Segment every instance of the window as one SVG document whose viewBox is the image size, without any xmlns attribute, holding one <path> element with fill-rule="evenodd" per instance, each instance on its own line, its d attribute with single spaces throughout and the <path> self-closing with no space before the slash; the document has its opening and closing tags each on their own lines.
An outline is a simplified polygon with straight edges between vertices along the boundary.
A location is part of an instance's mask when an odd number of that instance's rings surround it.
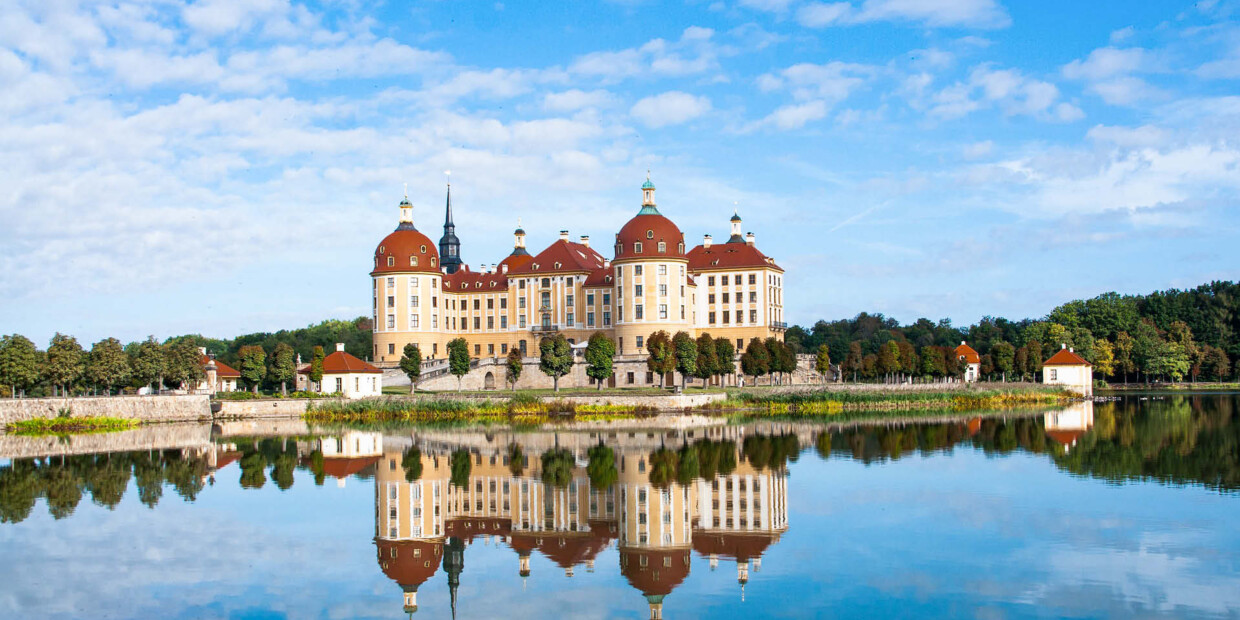
<svg viewBox="0 0 1240 620">
<path fill-rule="evenodd" d="M 432 308 L 437 308 L 437 297 L 433 295 L 432 300 Z"/>
<path fill-rule="evenodd" d="M 708 315 L 708 324 L 713 325 L 716 323 L 716 316 L 715 312 L 709 312 Z"/>
<path fill-rule="evenodd" d="M 639 285 L 635 285 L 635 296 L 640 297 L 643 295 L 643 285 L 637 284 Z"/>
<path fill-rule="evenodd" d="M 395 288 L 395 278 L 393 277 L 390 277 L 386 278 L 386 284 L 388 289 L 390 290 Z"/>
<path fill-rule="evenodd" d="M 568 294 L 566 297 L 566 305 L 572 308 L 575 304 L 575 296 L 572 294 Z"/>
<path fill-rule="evenodd" d="M 388 354 L 394 354 L 395 352 L 395 347 L 394 343 L 389 343 L 388 346 Z"/>
<path fill-rule="evenodd" d="M 389 308 L 395 306 L 395 301 L 394 303 L 395 296 L 393 296 L 389 295 L 388 297 L 387 295 L 387 305 Z"/>
<path fill-rule="evenodd" d="M 473 302 L 473 309 L 476 310 L 480 310 L 480 300 L 478 299 L 474 299 Z"/>
<path fill-rule="evenodd" d="M 518 308 L 521 309 L 525 309 L 526 307 L 526 298 L 524 297 L 519 297 L 518 300 Z"/>
<path fill-rule="evenodd" d="M 627 384 L 634 384 L 635 380 L 635 376 L 634 372 L 627 372 L 626 379 Z"/>
<path fill-rule="evenodd" d="M 641 265 L 638 265 L 634 266 L 634 275 L 637 276 L 642 276 L 643 274 L 643 266 Z"/>
<path fill-rule="evenodd" d="M 487 309 L 489 310 L 493 310 L 494 308 L 494 299 L 492 298 L 488 298 L 487 301 Z"/>
<path fill-rule="evenodd" d="M 736 344 L 735 349 L 738 354 L 742 352 L 743 350 L 743 339 L 739 337 L 736 341 Z"/>
<path fill-rule="evenodd" d="M 392 314 L 387 315 L 387 319 L 386 326 L 387 324 L 387 329 L 391 330 L 395 329 L 395 316 L 396 315 Z"/>
<path fill-rule="evenodd" d="M 637 336 L 636 339 L 636 345 L 638 349 L 642 348 L 643 346 L 644 341 L 644 337 L 642 336 Z"/>
<path fill-rule="evenodd" d="M 541 307 L 545 308 L 550 307 L 550 292 L 541 292 Z"/>
<path fill-rule="evenodd" d="M 748 277 L 748 284 L 751 285 L 755 285 L 756 283 L 756 274 L 749 274 Z"/>
<path fill-rule="evenodd" d="M 343 393 L 343 378 L 337 377 L 335 380 L 335 386 L 336 386 L 334 391 L 337 393 Z"/>
<path fill-rule="evenodd" d="M 419 297 L 416 295 L 412 295 L 410 298 L 410 307 L 415 308 L 419 307 Z"/>
<path fill-rule="evenodd" d="M 728 292 L 724 292 L 723 294 L 722 292 L 722 301 L 724 304 L 729 303 L 730 299 L 730 295 Z"/>
<path fill-rule="evenodd" d="M 602 302 L 604 306 L 608 306 L 611 304 L 611 300 L 610 293 L 604 293 L 603 295 Z"/>
<path fill-rule="evenodd" d="M 420 248 L 421 253 L 425 254 L 427 250 L 427 246 L 425 245 L 421 245 Z"/>
<path fill-rule="evenodd" d="M 550 286 L 550 278 L 542 278 L 541 282 L 541 286 L 545 288 L 551 287 Z"/>
<path fill-rule="evenodd" d="M 1054 381 L 1058 380 L 1057 379 L 1057 369 L 1053 368 L 1049 370 L 1049 380 Z"/>
<path fill-rule="evenodd" d="M 587 296 L 586 304 L 589 306 L 593 306 L 595 303 L 595 295 L 592 293 L 588 293 Z"/>
<path fill-rule="evenodd" d="M 749 302 L 752 303 L 756 303 L 757 301 L 757 295 L 756 291 L 751 291 L 749 294 Z"/>
<path fill-rule="evenodd" d="M 432 315 L 432 329 L 438 329 L 438 315 Z"/>
<path fill-rule="evenodd" d="M 410 266 L 417 266 L 418 264 L 418 257 L 411 254 L 410 259 Z"/>
<path fill-rule="evenodd" d="M 668 309 L 666 304 L 659 304 L 659 319 L 668 319 Z"/>
<path fill-rule="evenodd" d="M 595 312 L 587 312 L 586 327 L 595 327 Z"/>
<path fill-rule="evenodd" d="M 750 320 L 749 318 L 750 323 L 756 323 L 758 319 L 757 316 L 757 310 L 750 310 Z"/>
<path fill-rule="evenodd" d="M 708 279 L 708 286 L 714 286 L 716 282 L 716 280 L 715 276 L 709 276 Z"/>
<path fill-rule="evenodd" d="M 709 295 L 708 293 L 708 304 L 712 304 L 716 303 L 716 296 L 714 293 L 710 293 Z"/>
<path fill-rule="evenodd" d="M 603 311 L 603 326 L 606 327 L 611 325 L 611 313 L 608 311 Z"/>
<path fill-rule="evenodd" d="M 503 329 L 507 329 L 508 327 L 508 320 L 507 316 L 501 316 L 500 319 L 500 328 Z"/>
<path fill-rule="evenodd" d="M 495 345 L 493 344 L 488 344 L 488 355 L 494 355 L 495 353 Z"/>
<path fill-rule="evenodd" d="M 524 280 L 519 280 L 518 284 L 518 288 L 522 290 L 526 288 L 526 281 Z"/>
<path fill-rule="evenodd" d="M 501 354 L 507 354 L 508 352 L 508 344 L 506 343 L 502 343 L 501 346 Z M 505 486 L 507 486 L 507 483 L 505 483 Z"/>
<path fill-rule="evenodd" d="M 686 318 L 686 309 L 684 305 L 680 305 L 680 317 L 682 320 Z"/>
<path fill-rule="evenodd" d="M 659 296 L 662 297 L 666 297 L 667 295 L 667 285 L 665 284 L 660 284 L 659 287 Z"/>
<path fill-rule="evenodd" d="M 574 314 L 570 312 L 566 314 L 566 325 L 570 327 L 574 325 Z"/>
<path fill-rule="evenodd" d="M 475 344 L 475 352 L 474 350 L 475 355 L 481 355 L 481 345 L 479 344 Z"/>
<path fill-rule="evenodd" d="M 642 320 L 644 313 L 644 307 L 640 304 L 636 304 L 634 310 L 635 308 L 635 320 Z M 641 347 L 640 343 L 638 346 Z"/>
<path fill-rule="evenodd" d="M 658 242 L 658 252 L 661 253 L 665 253 L 666 251 L 666 243 L 662 241 Z"/>
<path fill-rule="evenodd" d="M 500 308 L 503 309 L 507 309 L 507 299 L 507 297 L 500 298 Z"/>
<path fill-rule="evenodd" d="M 473 328 L 476 332 L 477 331 L 481 329 L 481 324 L 480 317 L 474 317 L 473 322 Z"/>
<path fill-rule="evenodd" d="M 492 316 L 488 316 L 487 319 L 487 329 L 490 330 L 494 329 L 494 317 Z"/>
<path fill-rule="evenodd" d="M 722 313 L 722 324 L 729 324 L 730 320 L 730 311 L 724 310 Z"/>
<path fill-rule="evenodd" d="M 395 265 L 395 261 L 394 257 L 389 256 L 387 259 L 387 266 L 392 267 Z"/>
<path fill-rule="evenodd" d="M 419 315 L 415 314 L 410 314 L 410 329 L 417 329 L 419 326 Z"/>
<path fill-rule="evenodd" d="M 520 315 L 518 319 L 519 323 L 519 325 L 518 323 L 519 328 L 524 329 L 526 326 L 526 318 L 524 315 Z"/>
<path fill-rule="evenodd" d="M 736 274 L 733 279 L 734 284 L 737 285 L 741 285 L 742 281 L 742 277 L 740 274 Z"/>
</svg>

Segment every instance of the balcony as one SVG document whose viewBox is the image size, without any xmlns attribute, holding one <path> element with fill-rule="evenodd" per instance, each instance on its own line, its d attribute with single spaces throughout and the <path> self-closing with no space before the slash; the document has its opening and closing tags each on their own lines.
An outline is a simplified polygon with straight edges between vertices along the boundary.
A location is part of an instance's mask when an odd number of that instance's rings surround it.
<svg viewBox="0 0 1240 620">
<path fill-rule="evenodd" d="M 535 325 L 531 327 L 531 332 L 536 334 L 541 333 L 554 333 L 559 331 L 559 326 L 555 325 Z"/>
<path fill-rule="evenodd" d="M 788 326 L 786 322 L 770 322 L 770 328 L 776 330 L 786 330 Z"/>
</svg>

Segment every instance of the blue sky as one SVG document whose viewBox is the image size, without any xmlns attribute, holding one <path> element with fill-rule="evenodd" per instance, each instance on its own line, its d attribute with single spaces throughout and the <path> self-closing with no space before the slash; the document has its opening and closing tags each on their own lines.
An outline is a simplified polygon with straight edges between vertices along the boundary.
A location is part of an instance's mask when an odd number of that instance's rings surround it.
<svg viewBox="0 0 1240 620">
<path fill-rule="evenodd" d="M 503 259 L 519 216 L 538 250 L 565 228 L 602 246 L 639 207 L 639 185 L 651 169 L 661 210 L 678 222 L 690 243 L 725 234 L 734 204 L 763 249 L 786 269 L 786 317 L 798 324 L 878 310 L 907 322 L 923 316 L 970 323 L 985 315 L 1039 317 L 1064 300 L 1113 290 L 1132 293 L 1240 277 L 1236 239 L 1240 116 L 1240 8 L 1231 2 L 1002 2 L 995 0 L 743 0 L 732 2 L 499 3 L 218 0 L 118 4 L 0 1 L 0 317 L 0 333 L 22 332 L 43 343 L 58 329 L 90 342 L 109 335 L 127 339 L 193 332 L 225 336 L 369 314 L 369 271 L 374 244 L 394 227 L 403 184 L 408 183 L 418 227 L 438 239 L 446 170 L 451 170 L 462 255 L 473 266 Z"/>
</svg>

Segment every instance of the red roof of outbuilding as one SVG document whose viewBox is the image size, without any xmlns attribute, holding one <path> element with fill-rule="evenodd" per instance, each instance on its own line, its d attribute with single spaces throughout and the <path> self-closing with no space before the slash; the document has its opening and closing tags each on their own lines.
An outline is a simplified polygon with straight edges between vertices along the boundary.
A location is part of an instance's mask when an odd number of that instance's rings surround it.
<svg viewBox="0 0 1240 620">
<path fill-rule="evenodd" d="M 216 373 L 218 377 L 234 377 L 238 378 L 241 376 L 239 371 L 236 370 L 219 360 L 212 360 L 209 356 L 203 355 L 201 359 L 201 363 L 204 367 L 209 363 L 214 362 L 216 369 Z"/>
<path fill-rule="evenodd" d="M 323 359 L 323 374 L 371 373 L 382 373 L 382 370 L 344 351 L 335 351 Z"/>
<path fill-rule="evenodd" d="M 626 223 L 616 236 L 616 242 L 619 247 L 614 260 L 618 262 L 643 258 L 684 258 L 684 236 L 678 227 L 667 217 L 656 213 L 639 213 Z M 665 252 L 658 252 L 658 242 L 665 242 Z M 641 251 L 636 250 L 635 243 L 641 243 Z"/>
<path fill-rule="evenodd" d="M 954 349 L 954 351 L 957 358 L 964 358 L 967 363 L 972 364 L 980 363 L 980 357 L 976 350 L 963 343 Z"/>
<path fill-rule="evenodd" d="M 1059 430 L 1052 430 L 1050 431 L 1046 431 L 1047 436 L 1061 445 L 1072 446 L 1078 438 L 1084 434 L 1084 431 L 1074 430 L 1069 431 Z"/>
<path fill-rule="evenodd" d="M 559 239 L 524 264 L 509 269 L 508 275 L 529 275 L 549 273 L 576 272 L 591 272 L 603 266 L 604 259 L 600 254 L 588 246 L 581 244 Z"/>
<path fill-rule="evenodd" d="M 768 267 L 783 271 L 773 260 L 766 256 L 755 247 L 744 243 L 725 243 L 723 244 L 713 244 L 709 249 L 701 245 L 694 247 L 688 254 L 689 266 L 692 271 Z"/>
<path fill-rule="evenodd" d="M 343 479 L 355 474 L 360 473 L 368 467 L 379 462 L 380 457 L 375 456 L 371 457 L 341 458 L 325 458 L 323 461 L 323 473 L 338 479 Z"/>
<path fill-rule="evenodd" d="M 1043 366 L 1092 366 L 1089 362 L 1069 349 L 1063 348 L 1043 363 Z"/>
</svg>

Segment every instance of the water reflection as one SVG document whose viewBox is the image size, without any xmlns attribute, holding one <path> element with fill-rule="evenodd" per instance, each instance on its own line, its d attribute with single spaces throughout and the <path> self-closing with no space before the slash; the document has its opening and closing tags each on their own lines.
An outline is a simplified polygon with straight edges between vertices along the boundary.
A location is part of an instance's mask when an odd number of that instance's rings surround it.
<svg viewBox="0 0 1240 620">
<path fill-rule="evenodd" d="M 571 579 L 593 572 L 602 552 L 614 547 L 620 574 L 654 619 L 662 617 L 664 601 L 689 579 L 694 554 L 712 570 L 736 571 L 736 595 L 743 600 L 749 579 L 789 530 L 788 466 L 810 446 L 820 459 L 847 459 L 870 464 L 967 448 L 995 456 L 1015 452 L 1041 455 L 1063 471 L 1118 483 L 1135 480 L 1200 485 L 1230 494 L 1240 488 L 1240 422 L 1235 419 L 1236 397 L 1187 397 L 1080 404 L 1034 416 L 982 417 L 933 423 L 831 425 L 772 422 L 690 428 L 520 432 L 412 429 L 393 431 L 293 429 L 296 434 L 236 435 L 217 427 L 214 441 L 160 449 L 15 457 L 0 468 L 0 523 L 17 523 L 29 518 L 41 500 L 54 519 L 68 518 L 84 499 L 111 510 L 131 491 L 144 506 L 156 508 L 167 491 L 189 502 L 232 479 L 243 489 L 289 490 L 298 480 L 344 487 L 351 480 L 373 485 L 375 557 L 380 571 L 393 583 L 391 609 L 417 612 L 419 591 L 442 570 L 449 591 L 439 591 L 455 612 L 472 545 L 479 542 L 511 551 L 511 570 L 524 581 L 542 578 L 531 559 L 540 555 Z M 0 437 L 0 448 L 19 455 L 52 448 L 5 442 L 18 440 Z"/>
</svg>

